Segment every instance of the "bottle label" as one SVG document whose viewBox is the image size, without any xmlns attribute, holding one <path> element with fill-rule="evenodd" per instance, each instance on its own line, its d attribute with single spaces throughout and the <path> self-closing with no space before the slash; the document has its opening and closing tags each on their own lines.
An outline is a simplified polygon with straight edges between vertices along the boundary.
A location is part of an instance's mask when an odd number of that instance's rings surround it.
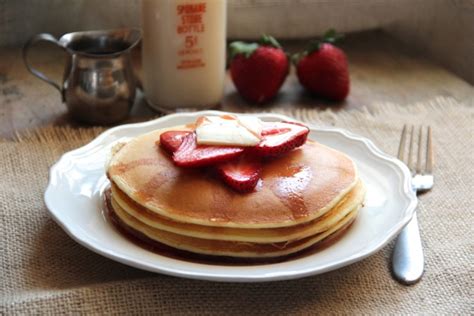
<svg viewBox="0 0 474 316">
<path fill-rule="evenodd" d="M 179 37 L 183 37 L 183 46 L 179 48 L 177 53 L 179 57 L 176 67 L 178 69 L 188 69 L 205 67 L 205 63 L 202 58 L 203 49 L 200 42 L 200 37 L 206 31 L 204 21 L 204 16 L 206 13 L 206 2 L 200 3 L 193 3 L 177 5 L 177 11 L 178 19 L 176 31 Z"/>
</svg>

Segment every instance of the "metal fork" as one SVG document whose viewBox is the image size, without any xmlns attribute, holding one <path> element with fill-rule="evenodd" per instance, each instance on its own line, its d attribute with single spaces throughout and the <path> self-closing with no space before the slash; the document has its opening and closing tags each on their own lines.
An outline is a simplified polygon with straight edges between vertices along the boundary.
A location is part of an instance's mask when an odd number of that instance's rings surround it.
<svg viewBox="0 0 474 316">
<path fill-rule="evenodd" d="M 401 283 L 408 285 L 418 282 L 422 277 L 424 270 L 424 259 L 416 212 L 412 219 L 400 233 L 395 244 L 392 255 L 392 268 L 393 276 Z M 407 135 L 409 127 L 405 124 L 402 131 L 398 154 L 398 158 L 406 163 L 412 174 L 412 185 L 417 194 L 431 189 L 434 185 L 433 166 L 433 160 L 432 137 L 431 127 L 427 127 L 425 162 L 423 167 L 423 127 L 420 126 L 418 134 L 418 143 L 416 163 L 414 163 L 412 158 L 414 151 L 415 127 L 411 126 L 409 134 L 410 139 L 408 153 L 406 158 L 405 151 Z"/>
</svg>

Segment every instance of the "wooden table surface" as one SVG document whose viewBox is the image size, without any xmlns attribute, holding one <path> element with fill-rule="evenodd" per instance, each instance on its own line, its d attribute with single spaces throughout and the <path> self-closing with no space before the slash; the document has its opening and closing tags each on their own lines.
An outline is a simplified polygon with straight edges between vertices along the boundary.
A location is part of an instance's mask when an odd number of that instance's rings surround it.
<svg viewBox="0 0 474 316">
<path fill-rule="evenodd" d="M 229 77 L 226 81 L 225 96 L 219 109 L 230 111 L 243 111 L 259 109 L 286 108 L 295 106 L 322 109 L 331 108 L 337 110 L 343 109 L 356 110 L 365 107 L 370 111 L 373 107 L 382 102 L 396 103 L 405 106 L 420 101 L 428 100 L 438 96 L 450 96 L 462 102 L 474 100 L 474 90 L 470 84 L 419 54 L 416 54 L 383 32 L 379 31 L 371 31 L 348 36 L 342 45 L 349 58 L 351 82 L 351 93 L 346 101 L 339 103 L 331 102 L 311 96 L 300 87 L 293 69 L 277 97 L 269 104 L 259 107 L 249 105 L 238 96 Z M 29 74 L 23 64 L 20 48 L 0 48 L 0 138 L 10 138 L 16 133 L 20 133 L 25 130 L 53 124 L 79 126 L 68 118 L 65 106 L 61 103 L 59 93 L 52 87 Z M 31 62 L 58 82 L 62 76 L 65 55 L 58 49 L 47 45 L 38 45 L 31 54 Z M 147 120 L 159 114 L 147 107 L 142 93 L 139 93 L 129 119 L 125 122 L 131 122 Z M 303 48 L 305 41 L 292 41 L 284 43 L 285 48 L 292 53 Z"/>
</svg>

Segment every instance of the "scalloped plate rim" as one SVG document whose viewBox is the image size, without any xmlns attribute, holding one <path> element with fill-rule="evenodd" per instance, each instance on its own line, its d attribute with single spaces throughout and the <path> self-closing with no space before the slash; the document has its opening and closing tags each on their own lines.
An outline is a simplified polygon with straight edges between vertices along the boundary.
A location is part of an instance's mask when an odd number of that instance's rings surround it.
<svg viewBox="0 0 474 316">
<path fill-rule="evenodd" d="M 319 127 L 306 123 L 312 131 L 334 133 L 339 134 L 346 138 L 363 144 L 373 155 L 386 162 L 396 167 L 403 177 L 403 192 L 410 202 L 405 210 L 403 219 L 397 223 L 377 245 L 365 251 L 314 269 L 291 271 L 282 271 L 278 273 L 264 273 L 252 275 L 205 273 L 194 271 L 174 269 L 164 269 L 156 265 L 150 265 L 135 261 L 127 257 L 93 244 L 83 237 L 77 236 L 72 229 L 60 216 L 60 212 L 55 211 L 53 203 L 50 198 L 54 188 L 52 183 L 59 171 L 59 167 L 72 156 L 90 151 L 107 143 L 107 138 L 118 131 L 140 129 L 152 127 L 159 128 L 168 122 L 185 117 L 192 118 L 202 115 L 217 115 L 226 114 L 251 115 L 270 120 L 286 120 L 299 121 L 286 115 L 274 113 L 234 113 L 211 110 L 207 111 L 171 114 L 146 122 L 120 125 L 109 129 L 103 132 L 86 145 L 70 151 L 63 154 L 54 165 L 50 168 L 48 185 L 44 194 L 44 200 L 49 212 L 62 229 L 75 241 L 93 251 L 108 258 L 136 268 L 173 276 L 213 281 L 250 282 L 275 281 L 299 278 L 331 271 L 361 260 L 377 252 L 396 236 L 412 217 L 417 206 L 417 198 L 411 186 L 411 175 L 406 165 L 396 158 L 385 153 L 381 150 L 369 139 L 340 128 L 330 127 Z"/>
</svg>

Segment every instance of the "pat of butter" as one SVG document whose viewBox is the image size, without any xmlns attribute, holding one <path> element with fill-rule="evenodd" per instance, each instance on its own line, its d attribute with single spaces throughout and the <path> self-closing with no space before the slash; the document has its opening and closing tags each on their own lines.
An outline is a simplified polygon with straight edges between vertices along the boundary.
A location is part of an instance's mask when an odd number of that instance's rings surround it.
<svg viewBox="0 0 474 316">
<path fill-rule="evenodd" d="M 204 145 L 220 145 L 243 146 L 256 146 L 261 140 L 262 123 L 258 118 L 252 117 L 240 117 L 227 115 L 223 117 L 215 116 L 208 116 L 198 119 L 196 129 L 197 143 Z"/>
<path fill-rule="evenodd" d="M 249 130 L 252 134 L 256 135 L 260 140 L 261 138 L 261 133 L 263 129 L 263 125 L 261 120 L 258 118 L 250 116 L 241 116 L 237 118 L 237 119 L 240 125 L 244 127 Z"/>
</svg>

